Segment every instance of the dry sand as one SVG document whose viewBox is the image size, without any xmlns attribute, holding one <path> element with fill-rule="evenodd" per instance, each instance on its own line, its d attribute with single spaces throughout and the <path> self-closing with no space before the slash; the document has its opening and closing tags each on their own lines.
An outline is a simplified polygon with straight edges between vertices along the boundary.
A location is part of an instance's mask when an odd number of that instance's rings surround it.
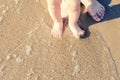
<svg viewBox="0 0 120 80">
<path fill-rule="evenodd" d="M 63 38 L 58 40 L 51 37 L 50 32 L 50 26 L 52 25 L 52 21 L 48 13 L 47 8 L 46 2 L 43 0 L 0 0 L 0 80 L 120 80 L 120 53 L 119 55 L 120 49 L 120 34 L 119 29 L 120 29 L 119 25 L 120 19 L 120 1 L 116 0 L 112 1 L 108 8 L 106 13 L 105 18 L 102 22 L 98 23 L 95 23 L 90 17 L 85 14 L 82 14 L 80 20 L 81 24 L 80 25 L 86 28 L 89 28 L 90 33 L 88 37 L 84 39 L 75 39 L 70 31 L 67 26 L 65 30 Z"/>
</svg>

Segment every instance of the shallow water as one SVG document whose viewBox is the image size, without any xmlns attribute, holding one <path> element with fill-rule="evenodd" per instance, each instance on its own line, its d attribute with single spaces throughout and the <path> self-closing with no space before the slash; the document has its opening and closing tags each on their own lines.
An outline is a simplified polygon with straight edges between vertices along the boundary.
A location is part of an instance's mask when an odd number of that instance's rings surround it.
<svg viewBox="0 0 120 80">
<path fill-rule="evenodd" d="M 91 28 L 91 35 L 87 38 L 82 40 L 80 39 L 75 39 L 72 35 L 72 34 L 68 28 L 65 30 L 63 38 L 58 40 L 51 37 L 50 32 L 50 28 L 52 24 L 52 22 L 50 18 L 46 9 L 46 2 L 42 1 L 38 2 L 37 0 L 25 1 L 20 0 L 22 1 L 17 2 L 17 6 L 13 1 L 7 1 L 9 2 L 3 1 L 2 3 L 8 4 L 8 2 L 13 6 L 6 12 L 4 16 L 4 20 L 2 23 L 0 33 L 0 60 L 1 58 L 0 67 L 0 79 L 3 80 L 119 80 L 116 68 L 116 66 L 113 60 L 110 52 L 106 44 L 101 36 L 96 30 Z M 19 11 L 20 15 L 16 13 L 16 9 L 22 8 L 23 9 Z M 10 7 L 9 4 L 8 7 Z"/>
</svg>

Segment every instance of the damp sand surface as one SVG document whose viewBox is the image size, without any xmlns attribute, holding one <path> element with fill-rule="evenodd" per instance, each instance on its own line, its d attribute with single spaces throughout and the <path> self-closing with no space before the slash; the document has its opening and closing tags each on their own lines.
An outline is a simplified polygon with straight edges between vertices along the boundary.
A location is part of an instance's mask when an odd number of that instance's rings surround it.
<svg viewBox="0 0 120 80">
<path fill-rule="evenodd" d="M 116 50 L 115 41 L 112 45 L 112 43 L 115 39 L 116 41 L 120 39 L 119 36 L 116 39 L 114 34 L 116 33 L 119 27 L 119 26 L 116 25 L 117 29 L 116 28 L 112 29 L 112 27 L 108 29 L 112 30 L 116 29 L 116 32 L 110 33 L 107 28 L 111 24 L 111 27 L 114 21 L 117 23 L 119 21 L 119 17 L 114 20 L 108 20 L 110 23 L 106 21 L 100 23 L 92 24 L 89 28 L 91 33 L 90 36 L 84 39 L 75 39 L 70 31 L 68 27 L 66 27 L 64 34 L 62 39 L 56 39 L 52 38 L 50 33 L 52 22 L 52 21 L 48 13 L 47 8 L 46 2 L 43 0 L 1 0 L 0 3 L 0 80 L 120 80 L 119 78 L 119 74 L 120 70 L 119 68 L 120 60 L 118 52 L 119 54 L 119 50 L 120 49 Z M 117 0 L 116 1 L 116 3 L 114 2 L 111 3 L 117 4 Z M 112 38 L 107 34 L 111 34 Z M 104 27 L 102 26 L 106 26 L 106 28 Z M 103 27 L 98 27 L 101 26 Z M 119 35 L 120 31 L 118 34 Z"/>
</svg>

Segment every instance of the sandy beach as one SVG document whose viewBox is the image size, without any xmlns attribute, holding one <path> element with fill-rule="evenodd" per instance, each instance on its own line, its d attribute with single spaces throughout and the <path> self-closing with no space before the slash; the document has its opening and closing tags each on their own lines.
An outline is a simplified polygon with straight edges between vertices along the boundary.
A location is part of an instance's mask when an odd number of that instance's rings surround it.
<svg viewBox="0 0 120 80">
<path fill-rule="evenodd" d="M 50 33 L 52 25 L 52 21 L 48 13 L 47 7 L 46 0 L 0 0 L 0 80 L 120 80 L 120 30 L 120 1 L 118 0 L 100 0 L 100 1 L 106 8 L 106 14 L 104 20 L 98 23 L 94 21 L 93 20 L 87 13 L 81 13 L 81 16 L 79 20 L 79 25 L 85 29 L 88 30 L 88 34 L 85 39 L 75 39 L 68 27 L 66 24 L 64 32 L 62 39 L 58 39 L 52 38 Z"/>
</svg>

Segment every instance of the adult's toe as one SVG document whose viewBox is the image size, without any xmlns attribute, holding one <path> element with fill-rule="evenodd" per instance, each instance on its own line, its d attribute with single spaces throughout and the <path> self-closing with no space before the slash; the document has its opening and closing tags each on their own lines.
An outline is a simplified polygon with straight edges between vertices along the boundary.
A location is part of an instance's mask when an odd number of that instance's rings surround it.
<svg viewBox="0 0 120 80">
<path fill-rule="evenodd" d="M 91 15 L 95 21 L 101 21 L 101 19 L 96 13 L 95 15 Z"/>
</svg>

